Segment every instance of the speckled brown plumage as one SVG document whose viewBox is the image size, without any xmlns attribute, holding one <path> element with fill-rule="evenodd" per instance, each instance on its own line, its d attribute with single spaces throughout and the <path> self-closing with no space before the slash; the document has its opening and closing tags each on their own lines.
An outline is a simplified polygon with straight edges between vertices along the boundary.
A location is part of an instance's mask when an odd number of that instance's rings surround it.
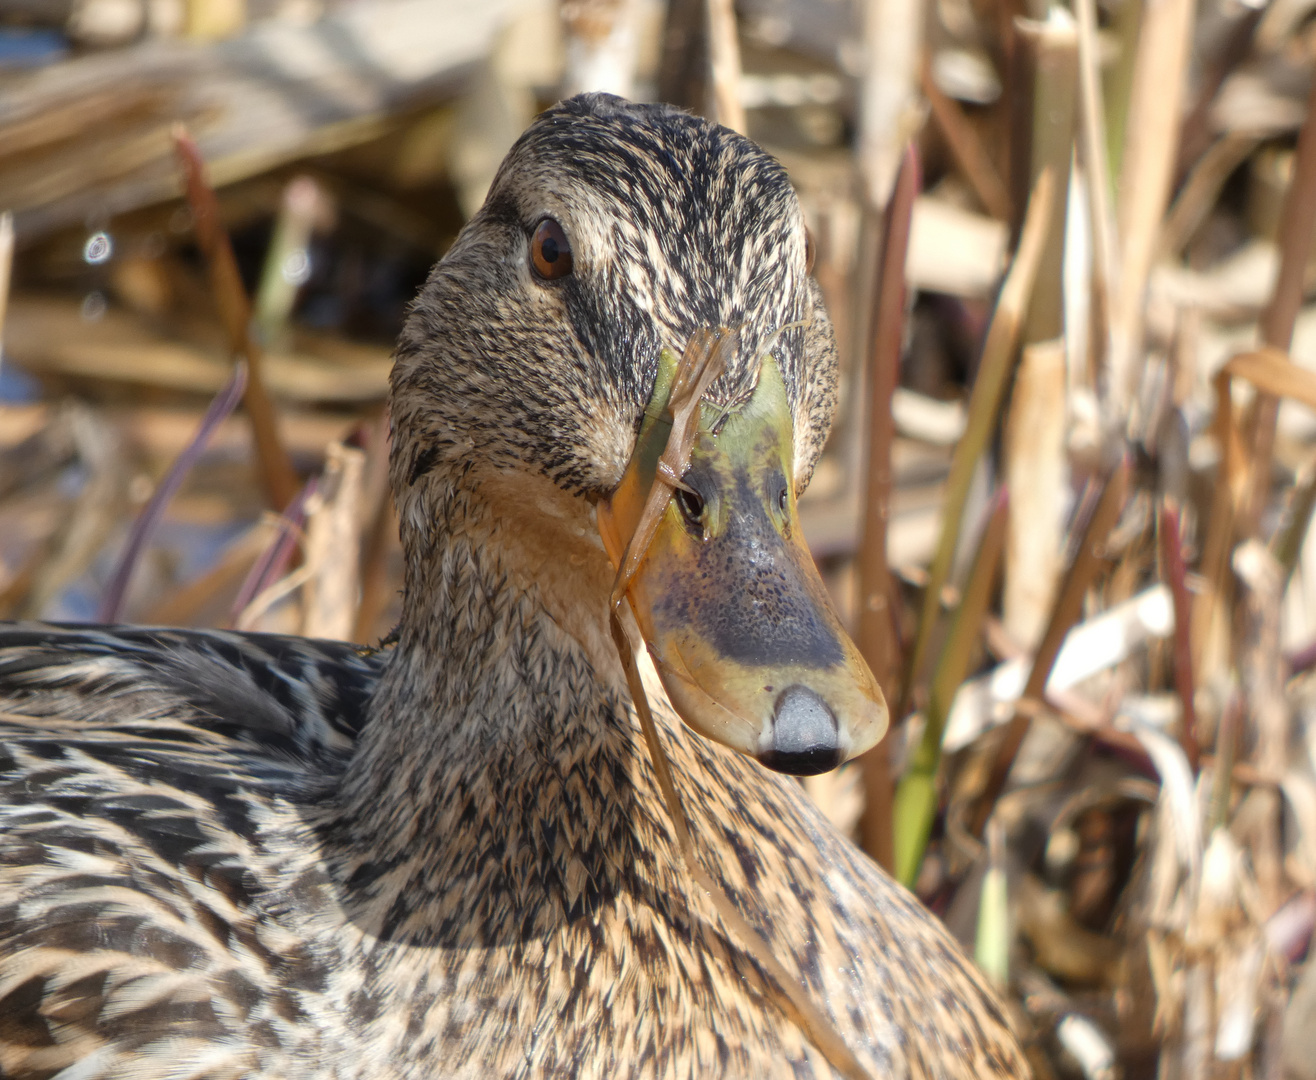
<svg viewBox="0 0 1316 1080">
<path fill-rule="evenodd" d="M 695 326 L 744 323 L 747 358 L 774 328 L 799 320 L 776 349 L 796 418 L 796 487 L 806 483 L 834 407 L 835 363 L 829 326 L 805 274 L 800 210 L 779 166 L 741 137 L 671 110 L 586 96 L 549 110 L 512 150 L 483 208 L 430 278 L 407 321 L 394 376 L 394 480 L 408 569 L 399 644 L 388 654 L 363 660 L 346 646 L 256 635 L 24 626 L 0 630 L 0 1076 L 70 1080 L 215 1077 L 303 1078 L 832 1076 L 831 1067 L 763 993 L 763 978 L 685 877 L 607 630 L 607 598 L 613 575 L 594 528 L 594 502 L 621 477 L 663 345 L 678 350 Z M 876 1077 L 1024 1077 L 1025 1067 L 996 1001 L 938 923 L 827 825 L 796 783 L 693 735 L 658 701 L 663 736 L 707 866 Z M 571 235 L 577 272 L 551 288 L 529 277 L 526 238 L 546 213 Z M 742 400 L 757 370 L 746 360 L 714 387 L 718 401 Z"/>
</svg>

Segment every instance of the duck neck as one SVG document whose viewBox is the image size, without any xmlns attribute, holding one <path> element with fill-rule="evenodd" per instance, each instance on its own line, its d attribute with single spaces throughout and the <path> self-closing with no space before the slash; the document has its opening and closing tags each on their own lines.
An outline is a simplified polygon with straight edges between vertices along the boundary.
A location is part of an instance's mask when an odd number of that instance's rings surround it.
<svg viewBox="0 0 1316 1080">
<path fill-rule="evenodd" d="M 571 776 L 628 770 L 635 749 L 624 678 L 607 630 L 607 599 L 613 573 L 598 537 L 592 505 L 537 477 L 503 472 L 444 484 L 431 477 L 423 491 L 399 503 L 407 573 L 399 641 L 372 701 L 370 715 L 340 790 L 338 822 L 352 833 L 350 847 L 372 858 L 442 858 L 430 847 L 469 830 L 469 817 L 498 818 L 501 831 L 520 808 L 539 821 L 549 808 L 569 803 L 547 797 Z M 455 828 L 454 814 L 465 814 L 465 828 Z"/>
</svg>

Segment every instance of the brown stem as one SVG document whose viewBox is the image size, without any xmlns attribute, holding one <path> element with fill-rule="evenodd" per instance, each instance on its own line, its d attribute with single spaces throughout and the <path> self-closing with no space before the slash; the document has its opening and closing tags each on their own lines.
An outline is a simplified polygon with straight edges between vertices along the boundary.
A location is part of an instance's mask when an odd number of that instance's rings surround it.
<svg viewBox="0 0 1316 1080">
<path fill-rule="evenodd" d="M 1286 352 L 1290 349 L 1297 315 L 1303 299 L 1305 271 L 1316 232 L 1316 85 L 1314 81 L 1307 102 L 1307 115 L 1299 135 L 1292 180 L 1284 199 L 1280 222 L 1280 267 L 1271 299 L 1261 316 L 1259 330 L 1262 344 Z M 1259 395 L 1253 407 L 1250 497 L 1243 512 L 1241 524 L 1244 535 L 1254 536 L 1270 493 L 1272 460 L 1279 400 L 1272 395 Z"/>
<path fill-rule="evenodd" d="M 1194 703 L 1195 687 L 1191 641 L 1191 603 L 1187 587 L 1182 553 L 1178 511 L 1168 500 L 1162 503 L 1160 514 L 1160 537 L 1164 575 L 1172 594 L 1175 617 L 1174 641 L 1174 675 L 1182 712 L 1180 737 L 1182 747 L 1195 774 L 1198 766 L 1200 754 Z"/>
<path fill-rule="evenodd" d="M 905 267 L 913 205 L 920 187 L 920 166 L 912 145 L 906 149 L 885 218 L 871 342 L 869 428 L 865 508 L 858 562 L 859 602 L 857 644 L 889 701 L 896 696 L 900 654 L 895 591 L 887 563 L 887 536 L 892 479 L 890 454 L 895 431 L 890 402 L 898 380 L 905 308 Z M 865 788 L 865 806 L 859 825 L 862 847 L 888 871 L 893 867 L 892 812 L 893 791 L 888 746 L 884 740 L 861 757 Z"/>
<path fill-rule="evenodd" d="M 972 187 L 981 204 L 992 217 L 1008 223 L 1013 213 L 1008 191 L 988 153 L 961 107 L 938 88 L 931 74 L 930 65 L 925 61 L 921 74 L 921 88 L 928 101 L 933 116 L 962 174 Z"/>
<path fill-rule="evenodd" d="M 1205 63 L 1194 103 L 1181 127 L 1176 186 L 1180 183 L 1212 143 L 1214 136 L 1210 120 L 1211 109 L 1225 79 L 1248 55 L 1258 25 L 1267 5 L 1245 6 L 1228 31 L 1222 46 L 1214 56 Z"/>
<path fill-rule="evenodd" d="M 1083 599 L 1096 575 L 1106 562 L 1105 544 L 1123 509 L 1129 483 L 1129 463 L 1126 455 L 1109 477 L 1084 532 L 1082 543 L 1062 584 L 1021 697 L 1024 701 L 1042 701 L 1049 675 L 1066 636 L 1081 615 Z M 971 829 L 975 837 L 980 835 L 1008 778 L 1010 770 L 1030 726 L 1031 712 L 1017 708 L 998 748 L 989 778 L 976 810 Z"/>
<path fill-rule="evenodd" d="M 271 509 L 282 510 L 292 501 L 301 485 L 278 430 L 277 417 L 263 379 L 263 353 L 251 332 L 251 310 L 227 233 L 220 219 L 218 200 L 205 175 L 204 163 L 197 146 L 181 124 L 173 132 L 176 153 L 184 175 L 187 199 L 191 210 L 197 242 L 206 258 L 212 291 L 233 354 L 247 359 L 248 377 L 243 401 L 252 426 L 261 482 Z"/>
</svg>

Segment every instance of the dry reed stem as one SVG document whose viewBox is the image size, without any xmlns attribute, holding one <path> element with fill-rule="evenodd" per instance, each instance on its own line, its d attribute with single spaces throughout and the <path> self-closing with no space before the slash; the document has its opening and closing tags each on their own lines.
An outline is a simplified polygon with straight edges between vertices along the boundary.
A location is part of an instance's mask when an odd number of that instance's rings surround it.
<svg viewBox="0 0 1316 1080">
<path fill-rule="evenodd" d="M 304 610 L 300 632 L 303 636 L 339 640 L 350 640 L 355 624 L 358 600 L 361 499 L 366 456 L 364 451 L 335 442 L 328 446 L 318 504 L 310 513 L 307 530 L 306 565 L 312 570 L 304 590 Z"/>
<path fill-rule="evenodd" d="M 932 114 L 960 170 L 988 214 L 1000 221 L 1008 222 L 1012 216 L 1011 199 L 997 168 L 960 105 L 941 91 L 932 76 L 929 62 L 925 60 L 921 70 L 921 88 L 929 104 Z"/>
<path fill-rule="evenodd" d="M 1188 173 L 1210 145 L 1213 137 L 1211 110 L 1227 76 L 1246 58 L 1251 50 L 1256 30 L 1268 4 L 1245 4 L 1231 5 L 1236 22 L 1228 30 L 1224 44 L 1215 57 L 1203 64 L 1194 103 L 1182 125 L 1177 170 L 1181 177 Z"/>
<path fill-rule="evenodd" d="M 308 249 L 317 220 L 324 214 L 323 197 L 314 178 L 303 175 L 295 177 L 285 186 L 264 264 L 254 307 L 254 317 L 263 347 L 274 349 L 280 346 L 302 282 L 306 278 L 298 276 L 295 260 L 304 259 L 302 269 L 309 277 Z"/>
<path fill-rule="evenodd" d="M 1191 639 L 1192 605 L 1186 582 L 1178 509 L 1167 499 L 1161 503 L 1159 525 L 1163 575 L 1171 591 L 1175 616 L 1173 651 L 1174 679 L 1181 706 L 1180 742 L 1192 770 L 1196 773 L 1200 756 L 1195 707 L 1195 685 Z"/>
<path fill-rule="evenodd" d="M 1307 103 L 1307 117 L 1300 131 L 1291 182 L 1284 199 L 1279 232 L 1281 252 L 1280 267 L 1272 296 L 1260 320 L 1260 340 L 1263 345 L 1286 352 L 1291 347 L 1294 325 L 1303 300 L 1304 276 L 1316 229 L 1316 82 L 1314 82 Z"/>
<path fill-rule="evenodd" d="M 1222 369 L 1213 379 L 1216 404 L 1214 420 L 1215 436 L 1220 449 L 1217 477 L 1206 522 L 1199 561 L 1199 574 L 1202 583 L 1193 606 L 1192 641 L 1194 678 L 1197 682 L 1208 665 L 1213 669 L 1224 659 L 1225 644 L 1222 614 L 1231 583 L 1227 576 L 1228 555 L 1233 545 L 1238 498 L 1241 492 L 1243 450 L 1237 433 L 1228 371 Z"/>
<path fill-rule="evenodd" d="M 741 64 L 735 12 L 733 0 L 707 0 L 707 8 L 711 93 L 718 123 L 743 134 L 747 132 L 746 114 L 740 96 Z"/>
<path fill-rule="evenodd" d="M 1272 296 L 1260 319 L 1259 336 L 1263 346 L 1287 352 L 1291 346 L 1295 322 L 1304 296 L 1304 278 L 1316 232 L 1316 81 L 1307 99 L 1307 114 L 1299 135 L 1292 179 L 1283 202 L 1279 229 L 1280 265 Z M 1254 535 L 1270 494 L 1272 461 L 1279 400 L 1272 395 L 1263 395 L 1253 404 L 1250 499 L 1242 509 L 1241 530 L 1247 535 Z"/>
<path fill-rule="evenodd" d="M 904 148 L 921 125 L 923 112 L 917 97 L 922 50 L 924 0 L 863 0 L 861 18 L 865 67 L 859 89 L 859 128 L 856 153 L 866 206 L 880 212 L 888 202 Z"/>
<path fill-rule="evenodd" d="M 36 618 L 68 587 L 86 571 L 125 516 L 129 502 L 128 495 L 129 471 L 122 434 L 96 411 L 83 404 L 70 409 L 71 430 L 79 461 L 87 471 L 87 477 L 53 534 L 43 547 L 31 578 L 30 588 L 17 607 L 18 618 Z"/>
<path fill-rule="evenodd" d="M 1316 510 L 1316 460 L 1309 461 L 1304 471 L 1291 490 L 1285 509 L 1285 521 L 1272 538 L 1271 549 L 1284 571 L 1286 587 L 1298 563 L 1312 517 Z"/>
<path fill-rule="evenodd" d="M 1111 202 L 1110 176 L 1104 103 L 1099 83 L 1098 43 L 1095 0 L 1075 0 L 1078 38 L 1079 146 L 1086 179 L 1089 225 L 1092 245 L 1090 335 L 1092 346 L 1088 369 L 1099 379 L 1104 372 L 1109 347 L 1111 295 L 1117 286 L 1116 230 Z"/>
<path fill-rule="evenodd" d="M 1035 648 L 1046 626 L 1062 564 L 1064 508 L 1067 493 L 1066 424 L 1066 356 L 1062 338 L 1025 346 L 1017 371 L 1005 433 L 1005 481 L 1013 501 L 1006 550 L 1002 622 L 1008 635 L 1028 652 Z"/>
<path fill-rule="evenodd" d="M 257 597 L 283 576 L 288 566 L 304 547 L 305 541 L 304 528 L 307 504 L 318 488 L 321 479 L 318 475 L 310 478 L 283 512 L 277 515 L 267 511 L 278 523 L 278 530 L 267 547 L 251 567 L 231 605 L 230 621 L 233 626 L 240 628 L 244 625 L 243 620 Z"/>
<path fill-rule="evenodd" d="M 1112 327 L 1107 408 L 1111 422 L 1124 422 L 1142 373 L 1133 370 L 1141 349 L 1144 292 L 1159 239 L 1175 167 L 1194 12 L 1194 0 L 1149 0 L 1144 7 L 1128 115 L 1136 121 L 1128 125 L 1119 187 L 1120 201 L 1118 208 L 1120 275 L 1112 309 Z"/>
<path fill-rule="evenodd" d="M 697 431 L 700 405 L 707 389 L 724 368 L 727 353 L 738 346 L 736 332 L 700 330 L 693 334 L 679 363 L 666 404 L 672 416 L 672 426 L 635 532 L 626 542 L 610 599 L 610 630 L 631 691 L 660 790 L 688 873 L 705 893 L 734 936 L 769 977 L 769 984 L 782 992 L 775 1002 L 820 1050 L 836 1070 L 852 1080 L 872 1080 L 829 1019 L 809 999 L 800 982 L 789 973 L 706 870 L 694 850 L 689 823 L 655 725 L 636 659 L 641 643 L 633 640 L 629 625 L 622 618 L 623 605 L 627 604 L 630 583 L 644 558 L 659 523 L 687 467 Z"/>
<path fill-rule="evenodd" d="M 564 36 L 564 68 L 560 85 L 560 95 L 565 98 L 582 92 L 604 91 L 628 98 L 635 98 L 634 83 L 638 49 L 634 24 L 637 4 L 632 0 L 559 0 L 558 9 Z"/>
<path fill-rule="evenodd" d="M 988 607 L 994 592 L 1010 518 L 1010 500 L 1004 488 L 994 497 L 960 605 L 957 609 L 932 682 L 923 735 L 898 786 L 893 811 L 896 878 L 910 888 L 914 884 L 931 831 L 938 802 L 937 776 L 945 727 L 958 687 L 964 682 L 974 650 L 980 640 Z"/>
<path fill-rule="evenodd" d="M 1045 687 L 1056 658 L 1070 629 L 1078 622 L 1087 590 L 1106 561 L 1105 544 L 1123 509 L 1128 490 L 1130 466 L 1126 456 L 1108 478 L 1084 531 L 1082 542 L 1062 583 L 1045 633 L 1035 655 L 1020 702 L 1044 701 Z M 980 836 L 1008 779 L 1011 768 L 1030 726 L 1031 712 L 1017 707 L 1015 714 L 1005 731 L 994 757 L 990 774 L 976 809 L 971 828 L 972 835 Z"/>
<path fill-rule="evenodd" d="M 1231 132 L 1216 140 L 1196 161 L 1169 212 L 1161 230 L 1160 255 L 1166 257 L 1178 255 L 1188 243 L 1216 203 L 1225 183 L 1238 166 L 1250 156 L 1262 140 L 1251 134 Z"/>
<path fill-rule="evenodd" d="M 362 559 L 360 599 L 351 639 L 357 642 L 367 642 L 380 618 L 386 610 L 389 598 L 388 557 L 396 542 L 398 531 L 398 520 L 391 494 L 387 494 L 377 508 L 366 534 Z"/>
<path fill-rule="evenodd" d="M 916 150 L 907 147 L 892 198 L 887 208 L 877 281 L 869 373 L 869 415 L 864 512 L 858 559 L 859 590 L 857 644 L 889 701 L 893 699 L 900 663 L 899 629 L 896 605 L 898 597 L 887 563 L 887 536 L 892 485 L 891 451 L 895 432 L 891 401 L 898 380 L 906 301 L 905 268 L 914 202 L 922 183 Z M 862 847 L 881 865 L 889 870 L 894 866 L 891 824 L 892 787 L 888 743 L 884 739 L 861 757 L 866 802 L 859 822 Z"/>
<path fill-rule="evenodd" d="M 11 283 L 15 236 L 12 213 L 6 211 L 0 214 L 0 347 L 3 343 L 5 322 Z"/>
<path fill-rule="evenodd" d="M 1229 559 L 1245 502 L 1250 500 L 1247 458 L 1232 401 L 1231 382 L 1239 377 L 1253 384 L 1259 395 L 1268 395 L 1271 399 L 1292 398 L 1316 412 L 1316 374 L 1292 363 L 1284 353 L 1274 348 L 1264 348 L 1235 356 L 1223 366 L 1213 379 L 1216 399 L 1215 432 L 1221 456 L 1200 562 L 1200 573 L 1203 583 L 1193 609 L 1194 672 L 1201 673 L 1208 661 L 1213 664 L 1223 647 L 1222 613 L 1230 586 Z"/>
<path fill-rule="evenodd" d="M 954 450 L 942 513 L 942 525 L 939 543 L 929 570 L 915 642 L 908 659 L 898 707 L 892 716 L 897 723 L 907 711 L 916 684 L 920 680 L 940 610 L 942 590 L 948 581 L 974 471 L 994 431 L 1004 389 L 1013 368 L 1017 342 L 1051 220 L 1054 177 L 1045 171 L 1035 185 L 1017 252 L 1000 294 L 983 348 L 981 360 L 969 403 L 967 429 Z"/>
<path fill-rule="evenodd" d="M 278 429 L 277 416 L 265 386 L 262 351 L 251 331 L 251 312 L 228 237 L 221 222 L 218 201 L 205 176 L 204 162 L 196 145 L 181 124 L 172 131 L 175 148 L 184 175 L 187 198 L 192 213 L 196 239 L 206 259 L 213 295 L 233 354 L 245 358 L 249 367 L 244 402 L 253 430 L 261 482 L 271 509 L 282 510 L 294 499 L 300 484 Z"/>
<path fill-rule="evenodd" d="M 1021 92 L 1014 95 L 1011 140 L 1011 174 L 1016 213 L 1011 224 L 1021 230 L 1030 188 L 1044 171 L 1050 171 L 1054 184 L 1050 217 L 1033 291 L 1025 317 L 1022 339 L 1026 344 L 1060 337 L 1064 330 L 1062 281 L 1068 193 L 1074 142 L 1078 75 L 1078 38 L 1075 23 L 1064 7 L 1052 6 L 1045 21 L 1020 18 L 1015 19 L 1015 55 Z"/>
<path fill-rule="evenodd" d="M 1260 774 L 1281 777 L 1286 770 L 1289 735 L 1289 708 L 1284 694 L 1285 666 L 1280 647 L 1280 615 L 1283 569 L 1265 547 L 1254 539 L 1239 546 L 1232 561 L 1241 585 L 1237 647 L 1240 675 L 1255 736 L 1254 762 Z M 1246 798 L 1252 801 L 1260 823 L 1249 849 L 1257 879 L 1270 914 L 1281 902 L 1283 852 L 1279 836 L 1279 793 L 1271 787 L 1252 790 Z"/>
</svg>

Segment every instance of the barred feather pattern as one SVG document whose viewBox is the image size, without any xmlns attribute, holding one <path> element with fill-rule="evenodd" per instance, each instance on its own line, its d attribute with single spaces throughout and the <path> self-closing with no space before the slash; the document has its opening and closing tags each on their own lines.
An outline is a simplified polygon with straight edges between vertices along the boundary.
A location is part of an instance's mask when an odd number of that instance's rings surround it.
<svg viewBox="0 0 1316 1080">
<path fill-rule="evenodd" d="M 695 326 L 740 325 L 745 346 L 712 393 L 730 405 L 753 388 L 760 344 L 791 323 L 774 348 L 794 414 L 797 489 L 807 483 L 835 407 L 836 357 L 830 326 L 804 270 L 803 218 L 783 169 L 744 138 L 680 112 L 591 94 L 547 110 L 511 152 L 487 200 L 415 301 L 393 374 L 391 478 L 406 559 L 402 620 L 394 650 L 367 657 L 342 644 L 233 633 L 21 625 L 0 628 L 0 1076 L 14 1080 L 551 1078 L 828 1077 L 833 1069 L 780 1009 L 763 972 L 732 937 L 684 870 L 607 627 L 613 571 L 599 541 L 595 508 L 624 470 L 663 347 L 677 348 Z M 1028 1072 L 998 1002 L 937 921 L 828 825 L 797 784 L 687 732 L 652 681 L 656 716 L 705 866 L 876 1077 L 1024 1077 Z M 576 270 L 559 284 L 537 281 L 527 268 L 528 237 L 547 214 L 570 236 Z"/>
<path fill-rule="evenodd" d="M 342 815 L 342 772 L 384 663 L 333 643 L 219 633 L 18 626 L 0 635 L 0 1073 L 13 1078 L 629 1076 L 831 1076 L 830 1067 L 763 995 L 763 977 L 684 879 L 637 728 L 571 647 L 532 638 L 508 645 L 573 712 L 537 745 L 481 748 L 455 735 L 424 790 L 378 795 L 377 829 L 407 808 L 403 835 L 362 848 L 362 820 Z M 722 884 L 880 1076 L 1024 1076 L 1000 1011 L 941 927 L 827 827 L 794 783 L 700 740 L 659 710 L 679 784 Z M 415 789 L 421 771 L 403 765 L 393 778 Z M 520 622 L 525 603 L 509 600 L 504 616 Z M 517 705 L 534 710 L 538 695 L 520 694 Z"/>
</svg>

